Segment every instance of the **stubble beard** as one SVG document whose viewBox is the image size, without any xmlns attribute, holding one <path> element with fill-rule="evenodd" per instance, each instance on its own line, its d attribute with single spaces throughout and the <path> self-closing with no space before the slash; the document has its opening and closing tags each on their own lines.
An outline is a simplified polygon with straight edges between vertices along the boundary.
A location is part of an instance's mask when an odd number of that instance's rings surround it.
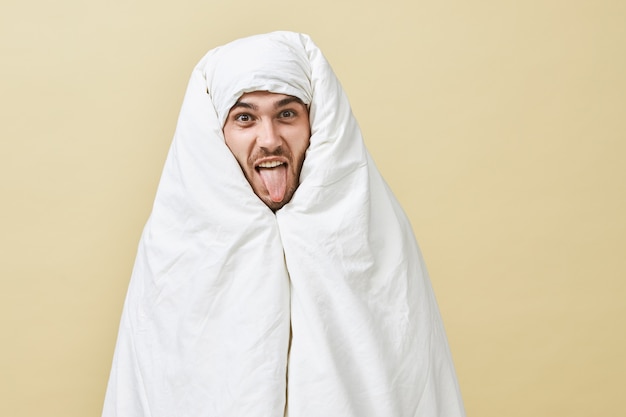
<svg viewBox="0 0 626 417">
<path fill-rule="evenodd" d="M 280 209 L 285 205 L 290 202 L 295 192 L 299 185 L 299 175 L 304 161 L 294 161 L 293 155 L 282 147 L 278 147 L 275 151 L 269 152 L 264 149 L 260 149 L 250 156 L 247 162 L 248 166 L 244 173 L 255 195 L 269 208 L 274 212 Z M 268 193 L 263 182 L 260 180 L 258 170 L 255 166 L 256 161 L 262 158 L 273 157 L 271 156 L 281 157 L 287 159 L 287 186 L 284 197 L 281 201 L 276 202 L 269 198 Z"/>
</svg>

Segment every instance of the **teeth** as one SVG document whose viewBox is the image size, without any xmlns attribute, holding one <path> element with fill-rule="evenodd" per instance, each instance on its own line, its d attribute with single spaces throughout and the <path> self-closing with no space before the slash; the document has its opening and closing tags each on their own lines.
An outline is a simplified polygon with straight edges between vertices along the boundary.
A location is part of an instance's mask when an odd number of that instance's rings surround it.
<svg viewBox="0 0 626 417">
<path fill-rule="evenodd" d="M 277 161 L 271 161 L 267 162 L 263 162 L 258 165 L 258 168 L 273 168 L 283 164 L 283 162 Z"/>
</svg>

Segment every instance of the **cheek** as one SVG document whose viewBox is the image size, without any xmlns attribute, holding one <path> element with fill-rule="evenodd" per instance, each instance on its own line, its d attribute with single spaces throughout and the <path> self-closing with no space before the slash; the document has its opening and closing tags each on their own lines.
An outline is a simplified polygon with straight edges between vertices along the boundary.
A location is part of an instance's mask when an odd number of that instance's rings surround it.
<svg viewBox="0 0 626 417">
<path fill-rule="evenodd" d="M 229 131 L 225 129 L 224 132 L 225 143 L 232 153 L 239 159 L 243 157 L 247 157 L 249 147 L 251 142 L 250 135 L 244 133 L 240 131 Z"/>
<path fill-rule="evenodd" d="M 305 154 L 310 145 L 310 134 L 307 133 L 307 135 L 301 139 L 300 144 L 300 149 L 301 157 L 304 158 L 304 154 Z"/>
<path fill-rule="evenodd" d="M 311 138 L 307 137 L 303 140 L 301 150 L 302 158 L 304 158 L 304 156 L 307 150 L 310 145 L 310 139 Z"/>
<path fill-rule="evenodd" d="M 294 137 L 289 143 L 289 148 L 292 154 L 294 159 L 298 160 L 302 160 L 307 149 L 309 145 L 309 137 L 302 137 L 298 138 Z"/>
<path fill-rule="evenodd" d="M 290 145 L 291 150 L 294 155 L 295 156 L 300 159 L 304 158 L 304 155 L 310 144 L 310 131 L 307 123 L 292 131 L 290 136 L 292 139 Z"/>
</svg>

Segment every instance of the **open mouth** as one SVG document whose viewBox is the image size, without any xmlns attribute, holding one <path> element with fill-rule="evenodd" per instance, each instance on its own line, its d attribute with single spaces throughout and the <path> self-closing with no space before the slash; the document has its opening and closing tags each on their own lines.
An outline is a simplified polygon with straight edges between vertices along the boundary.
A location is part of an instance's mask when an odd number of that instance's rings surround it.
<svg viewBox="0 0 626 417">
<path fill-rule="evenodd" d="M 271 161 L 264 161 L 256 165 L 255 169 L 259 174 L 269 194 L 270 198 L 273 202 L 280 202 L 284 200 L 287 188 L 287 163 L 282 161 L 273 160 Z"/>
</svg>

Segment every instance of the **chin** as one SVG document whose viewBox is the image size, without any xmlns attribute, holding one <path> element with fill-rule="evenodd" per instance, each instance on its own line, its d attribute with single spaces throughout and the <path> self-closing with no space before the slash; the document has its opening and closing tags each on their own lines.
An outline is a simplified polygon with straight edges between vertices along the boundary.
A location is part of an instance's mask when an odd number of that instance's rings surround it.
<svg viewBox="0 0 626 417">
<path fill-rule="evenodd" d="M 269 201 L 264 201 L 265 204 L 274 212 L 275 212 L 282 208 L 288 202 L 279 202 L 277 203 L 272 201 L 268 202 Z"/>
<path fill-rule="evenodd" d="M 257 195 L 265 205 L 269 207 L 274 213 L 290 202 L 296 189 L 292 189 L 286 193 L 284 199 L 278 202 L 272 201 L 268 196 L 262 197 L 257 194 Z"/>
</svg>

